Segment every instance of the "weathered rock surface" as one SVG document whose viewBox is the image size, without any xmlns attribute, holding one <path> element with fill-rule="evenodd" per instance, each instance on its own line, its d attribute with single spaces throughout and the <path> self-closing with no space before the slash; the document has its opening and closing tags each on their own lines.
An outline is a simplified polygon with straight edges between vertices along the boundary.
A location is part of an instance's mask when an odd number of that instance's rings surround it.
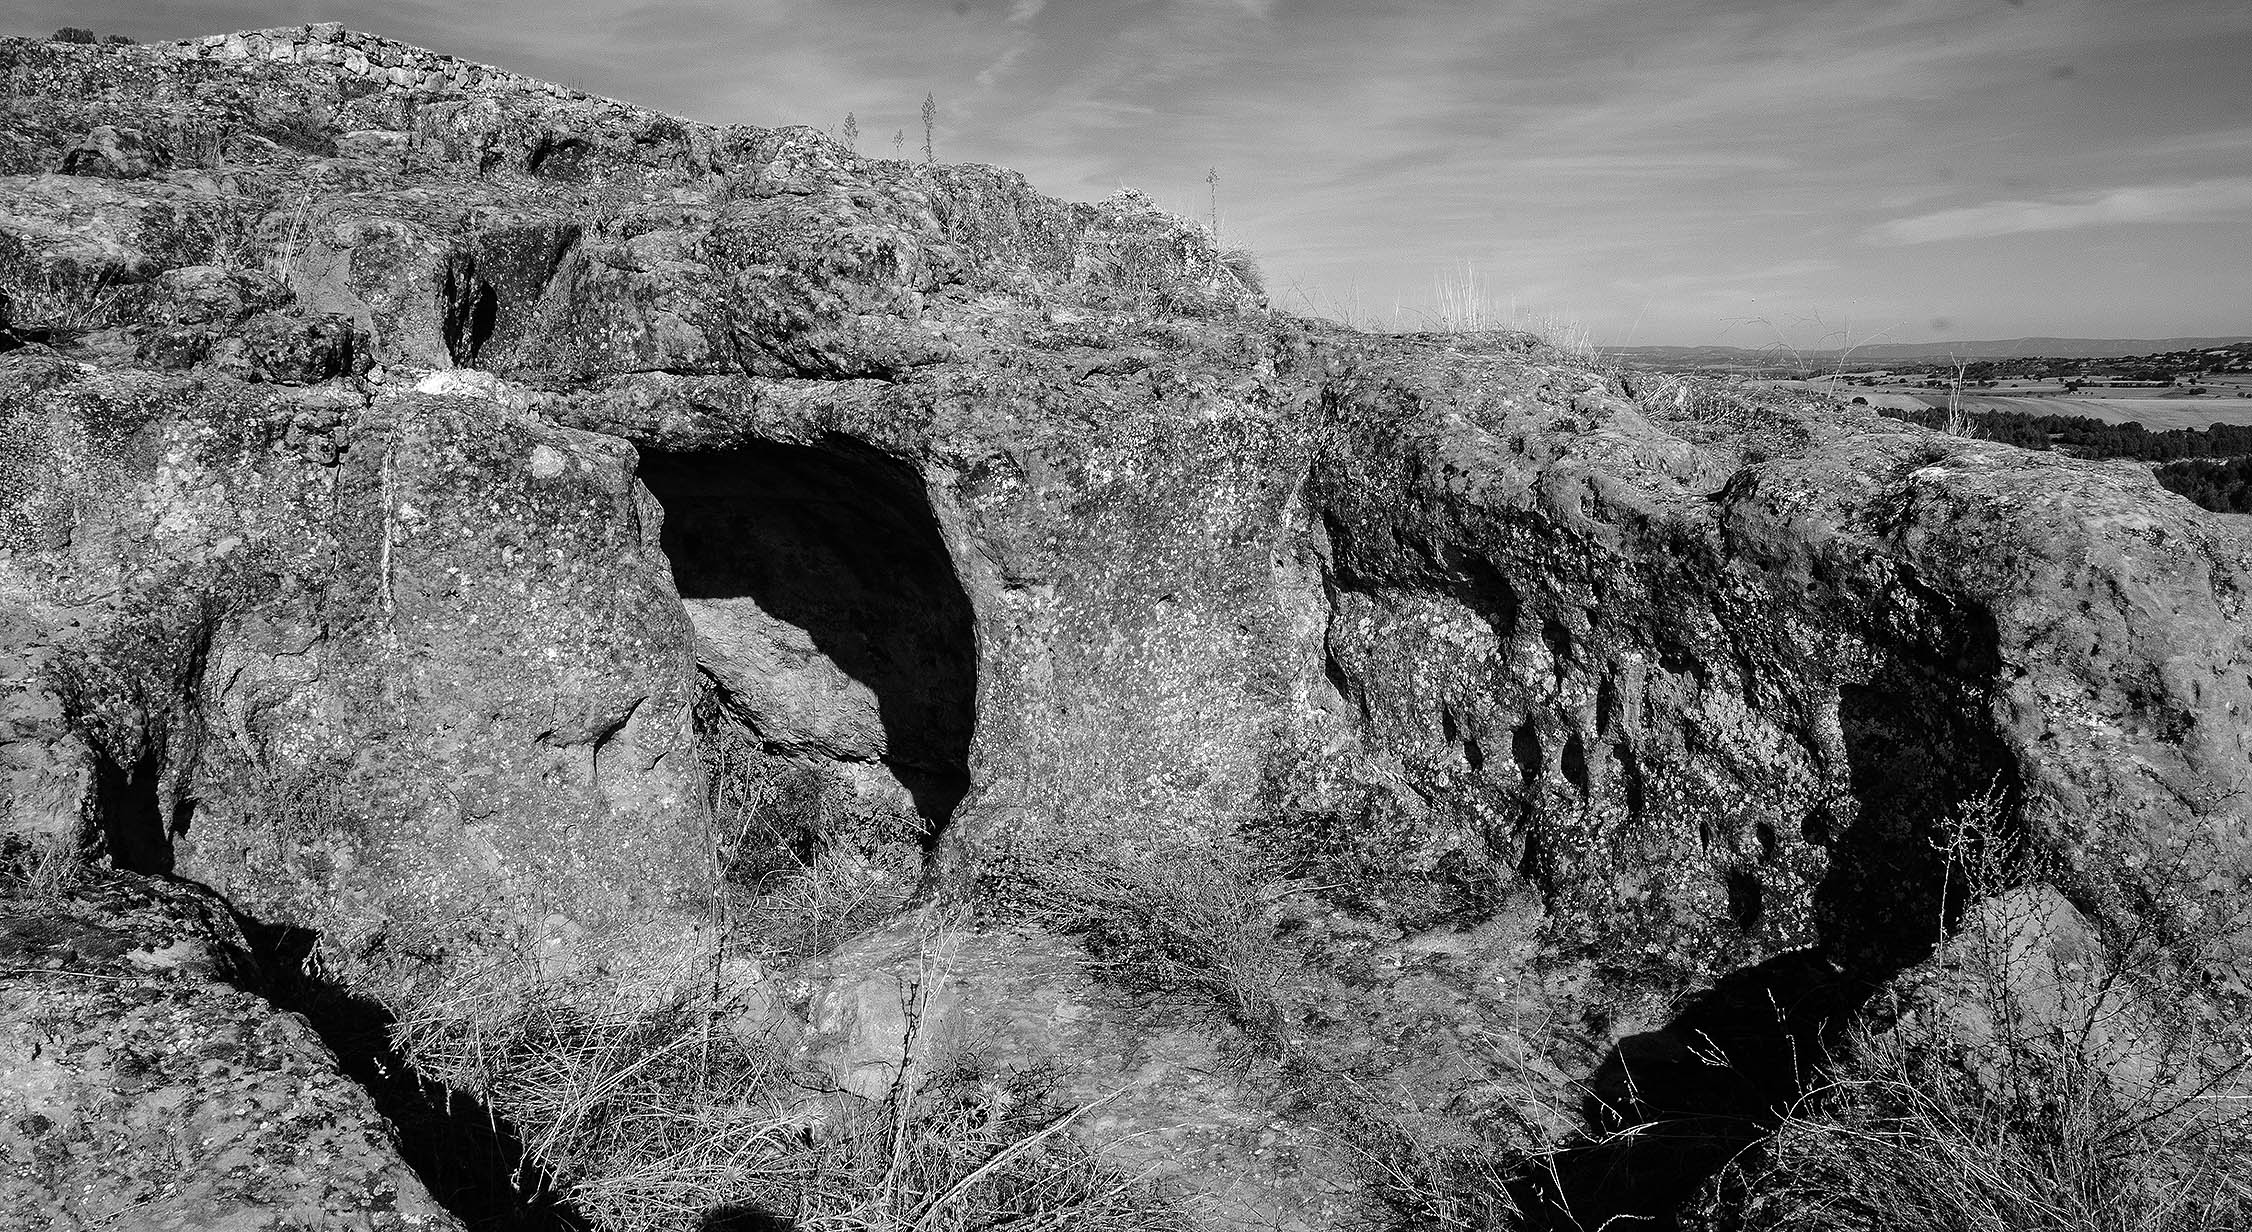
<svg viewBox="0 0 2252 1232">
<path fill-rule="evenodd" d="M 1569 1110 L 1573 1080 L 1608 1081 L 1782 988 L 1823 1024 L 1930 954 L 1967 906 L 1935 841 L 1966 808 L 1997 820 L 2043 882 L 2095 926 L 2216 911 L 2246 874 L 2247 544 L 2239 522 L 2198 511 L 2133 469 L 1936 436 L 1846 407 L 1686 386 L 1637 390 L 1522 336 L 1372 337 L 1267 313 L 1200 231 L 1125 195 L 1092 207 L 1052 202 L 1006 171 L 864 160 L 812 131 L 704 127 L 327 26 L 142 48 L 0 42 L 13 91 L 0 137 L 0 508 L 7 837 L 82 842 L 119 869 L 193 876 L 252 914 L 322 931 L 338 954 L 395 988 L 489 950 L 567 954 L 584 935 L 681 933 L 716 893 L 703 752 L 725 734 L 929 842 L 928 892 L 986 913 L 936 1022 L 1063 1065 L 1169 1173 L 1291 1226 L 1332 1227 L 1381 1207 L 1385 1188 L 1336 1143 L 1379 1110 L 1390 1134 L 1489 1148 Z M 1190 851 L 1252 872 L 1280 968 L 1237 1077 L 1212 1077 L 1222 1046 L 1089 983 L 1054 907 L 1060 869 Z M 869 1008 L 923 952 L 881 928 L 807 966 L 801 1040 L 850 1074 L 889 1053 L 903 1029 Z M 2242 950 L 2221 952 L 2204 1015 L 2244 992 Z"/>
<path fill-rule="evenodd" d="M 304 1021 L 241 989 L 257 974 L 241 935 L 223 905 L 178 883 L 121 873 L 83 886 L 59 899 L 0 898 L 0 1224 L 19 1228 L 280 1229 L 312 1227 L 398 1232 L 460 1228 L 399 1157 L 390 1126 Z"/>
</svg>

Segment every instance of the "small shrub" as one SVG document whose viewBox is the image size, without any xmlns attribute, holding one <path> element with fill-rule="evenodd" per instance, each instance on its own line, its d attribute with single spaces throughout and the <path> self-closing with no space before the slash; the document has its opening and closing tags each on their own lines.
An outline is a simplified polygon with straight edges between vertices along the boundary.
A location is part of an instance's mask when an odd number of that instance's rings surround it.
<svg viewBox="0 0 2252 1232">
<path fill-rule="evenodd" d="M 1034 914 L 1055 931 L 1080 938 L 1098 962 L 1098 972 L 1116 987 L 1157 1000 L 1218 1008 L 1258 1045 L 1286 1049 L 1297 1014 L 1292 988 L 1293 957 L 1275 929 L 1271 907 L 1288 886 L 1264 884 L 1242 856 L 1225 850 L 1193 848 L 1113 857 L 1074 856 L 1046 864 L 1037 875 L 1031 897 Z"/>
<path fill-rule="evenodd" d="M 1221 263 L 1242 285 L 1255 294 L 1265 295 L 1265 278 L 1254 254 L 1247 249 L 1237 247 L 1224 250 L 1220 256 Z"/>
<path fill-rule="evenodd" d="M 60 43 L 87 45 L 94 44 L 99 40 L 91 29 L 65 26 L 55 32 L 50 41 Z"/>
</svg>

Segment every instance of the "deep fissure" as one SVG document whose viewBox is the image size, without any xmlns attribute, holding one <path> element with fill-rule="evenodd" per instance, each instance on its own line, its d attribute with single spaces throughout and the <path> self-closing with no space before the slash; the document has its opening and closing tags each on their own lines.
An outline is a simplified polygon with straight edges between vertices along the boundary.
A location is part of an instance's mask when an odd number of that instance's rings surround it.
<svg viewBox="0 0 2252 1232">
<path fill-rule="evenodd" d="M 316 930 L 252 918 L 236 913 L 263 976 L 256 991 L 280 1009 L 301 1014 L 337 1058 L 340 1068 L 369 1095 L 379 1113 L 394 1127 L 400 1155 L 438 1202 L 474 1232 L 589 1232 L 593 1225 L 570 1204 L 563 1182 L 530 1157 L 519 1129 L 471 1092 L 451 1088 L 422 1076 L 392 1043 L 393 1016 L 381 1003 L 322 972 L 316 957 L 321 936 Z"/>
</svg>

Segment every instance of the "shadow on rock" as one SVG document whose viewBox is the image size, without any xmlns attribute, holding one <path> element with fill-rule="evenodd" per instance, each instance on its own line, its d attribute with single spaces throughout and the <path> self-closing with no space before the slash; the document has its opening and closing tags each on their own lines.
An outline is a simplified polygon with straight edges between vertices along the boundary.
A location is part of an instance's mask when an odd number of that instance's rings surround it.
<svg viewBox="0 0 2252 1232">
<path fill-rule="evenodd" d="M 319 935 L 311 929 L 242 919 L 243 928 L 267 977 L 259 991 L 281 1009 L 301 1014 L 336 1056 L 343 1071 L 369 1093 L 379 1111 L 397 1129 L 400 1154 L 434 1196 L 473 1232 L 590 1232 L 592 1225 L 557 1193 L 553 1178 L 525 1155 L 524 1141 L 512 1125 L 476 1099 L 420 1078 L 391 1045 L 392 1017 L 380 1004 L 308 969 Z"/>
<path fill-rule="evenodd" d="M 1672 1229 L 1678 1207 L 1741 1152 L 1763 1140 L 1777 1125 L 1784 1109 L 1812 1083 L 1837 1030 L 1866 1002 L 1875 985 L 1839 973 L 1829 960 L 1811 948 L 1786 954 L 1734 973 L 1691 1001 L 1665 1027 L 1621 1039 L 1587 1083 L 1583 1112 L 1590 1128 L 1586 1141 L 1522 1168 L 1508 1186 L 1530 1227 L 1547 1232 L 1580 1232 L 1614 1224 L 1640 1229 Z"/>
</svg>

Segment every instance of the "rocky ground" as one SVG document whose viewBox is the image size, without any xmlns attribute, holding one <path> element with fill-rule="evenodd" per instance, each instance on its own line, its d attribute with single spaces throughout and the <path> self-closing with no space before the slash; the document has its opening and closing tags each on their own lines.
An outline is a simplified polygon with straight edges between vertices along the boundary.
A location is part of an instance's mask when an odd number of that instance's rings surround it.
<svg viewBox="0 0 2252 1232">
<path fill-rule="evenodd" d="M 432 1226 L 531 1218 L 621 1227 L 826 1225 L 821 1185 L 767 1164 L 882 1120 L 896 1161 L 861 1175 L 901 1226 L 931 1227 L 992 1184 L 974 1160 L 907 1200 L 908 1128 L 1016 1125 L 1031 1077 L 1059 1116 L 989 1144 L 1008 1167 L 1071 1141 L 1086 1167 L 1205 1227 L 1596 1226 L 1612 1213 L 1668 1220 L 1724 1159 L 1761 1138 L 1839 1040 L 1909 1002 L 1972 1022 L 1949 957 L 1980 936 L 2040 959 L 2030 1004 L 2109 1007 L 2124 965 L 2155 1014 L 2104 1016 L 2143 1086 L 2226 1080 L 2244 999 L 2248 545 L 2239 526 L 2158 489 L 2145 472 L 1924 432 L 1821 397 L 1616 374 L 1524 335 L 1373 336 L 1269 311 L 1248 263 L 1134 195 L 1066 205 L 1001 169 L 864 159 L 812 130 L 702 126 L 329 26 L 143 47 L 0 41 L 0 676 L 0 836 L 9 854 L 0 1205 L 66 1226 Z M 587 1022 L 667 1023 L 684 1005 L 702 1037 L 696 1090 L 652 1094 L 636 1115 L 694 1118 L 715 1053 L 756 1055 L 759 1125 L 649 1166 L 694 1185 L 625 1185 L 624 1148 L 535 1079 Z M 433 1171 L 413 1140 L 445 1088 L 486 1101 L 523 1198 Z"/>
</svg>

